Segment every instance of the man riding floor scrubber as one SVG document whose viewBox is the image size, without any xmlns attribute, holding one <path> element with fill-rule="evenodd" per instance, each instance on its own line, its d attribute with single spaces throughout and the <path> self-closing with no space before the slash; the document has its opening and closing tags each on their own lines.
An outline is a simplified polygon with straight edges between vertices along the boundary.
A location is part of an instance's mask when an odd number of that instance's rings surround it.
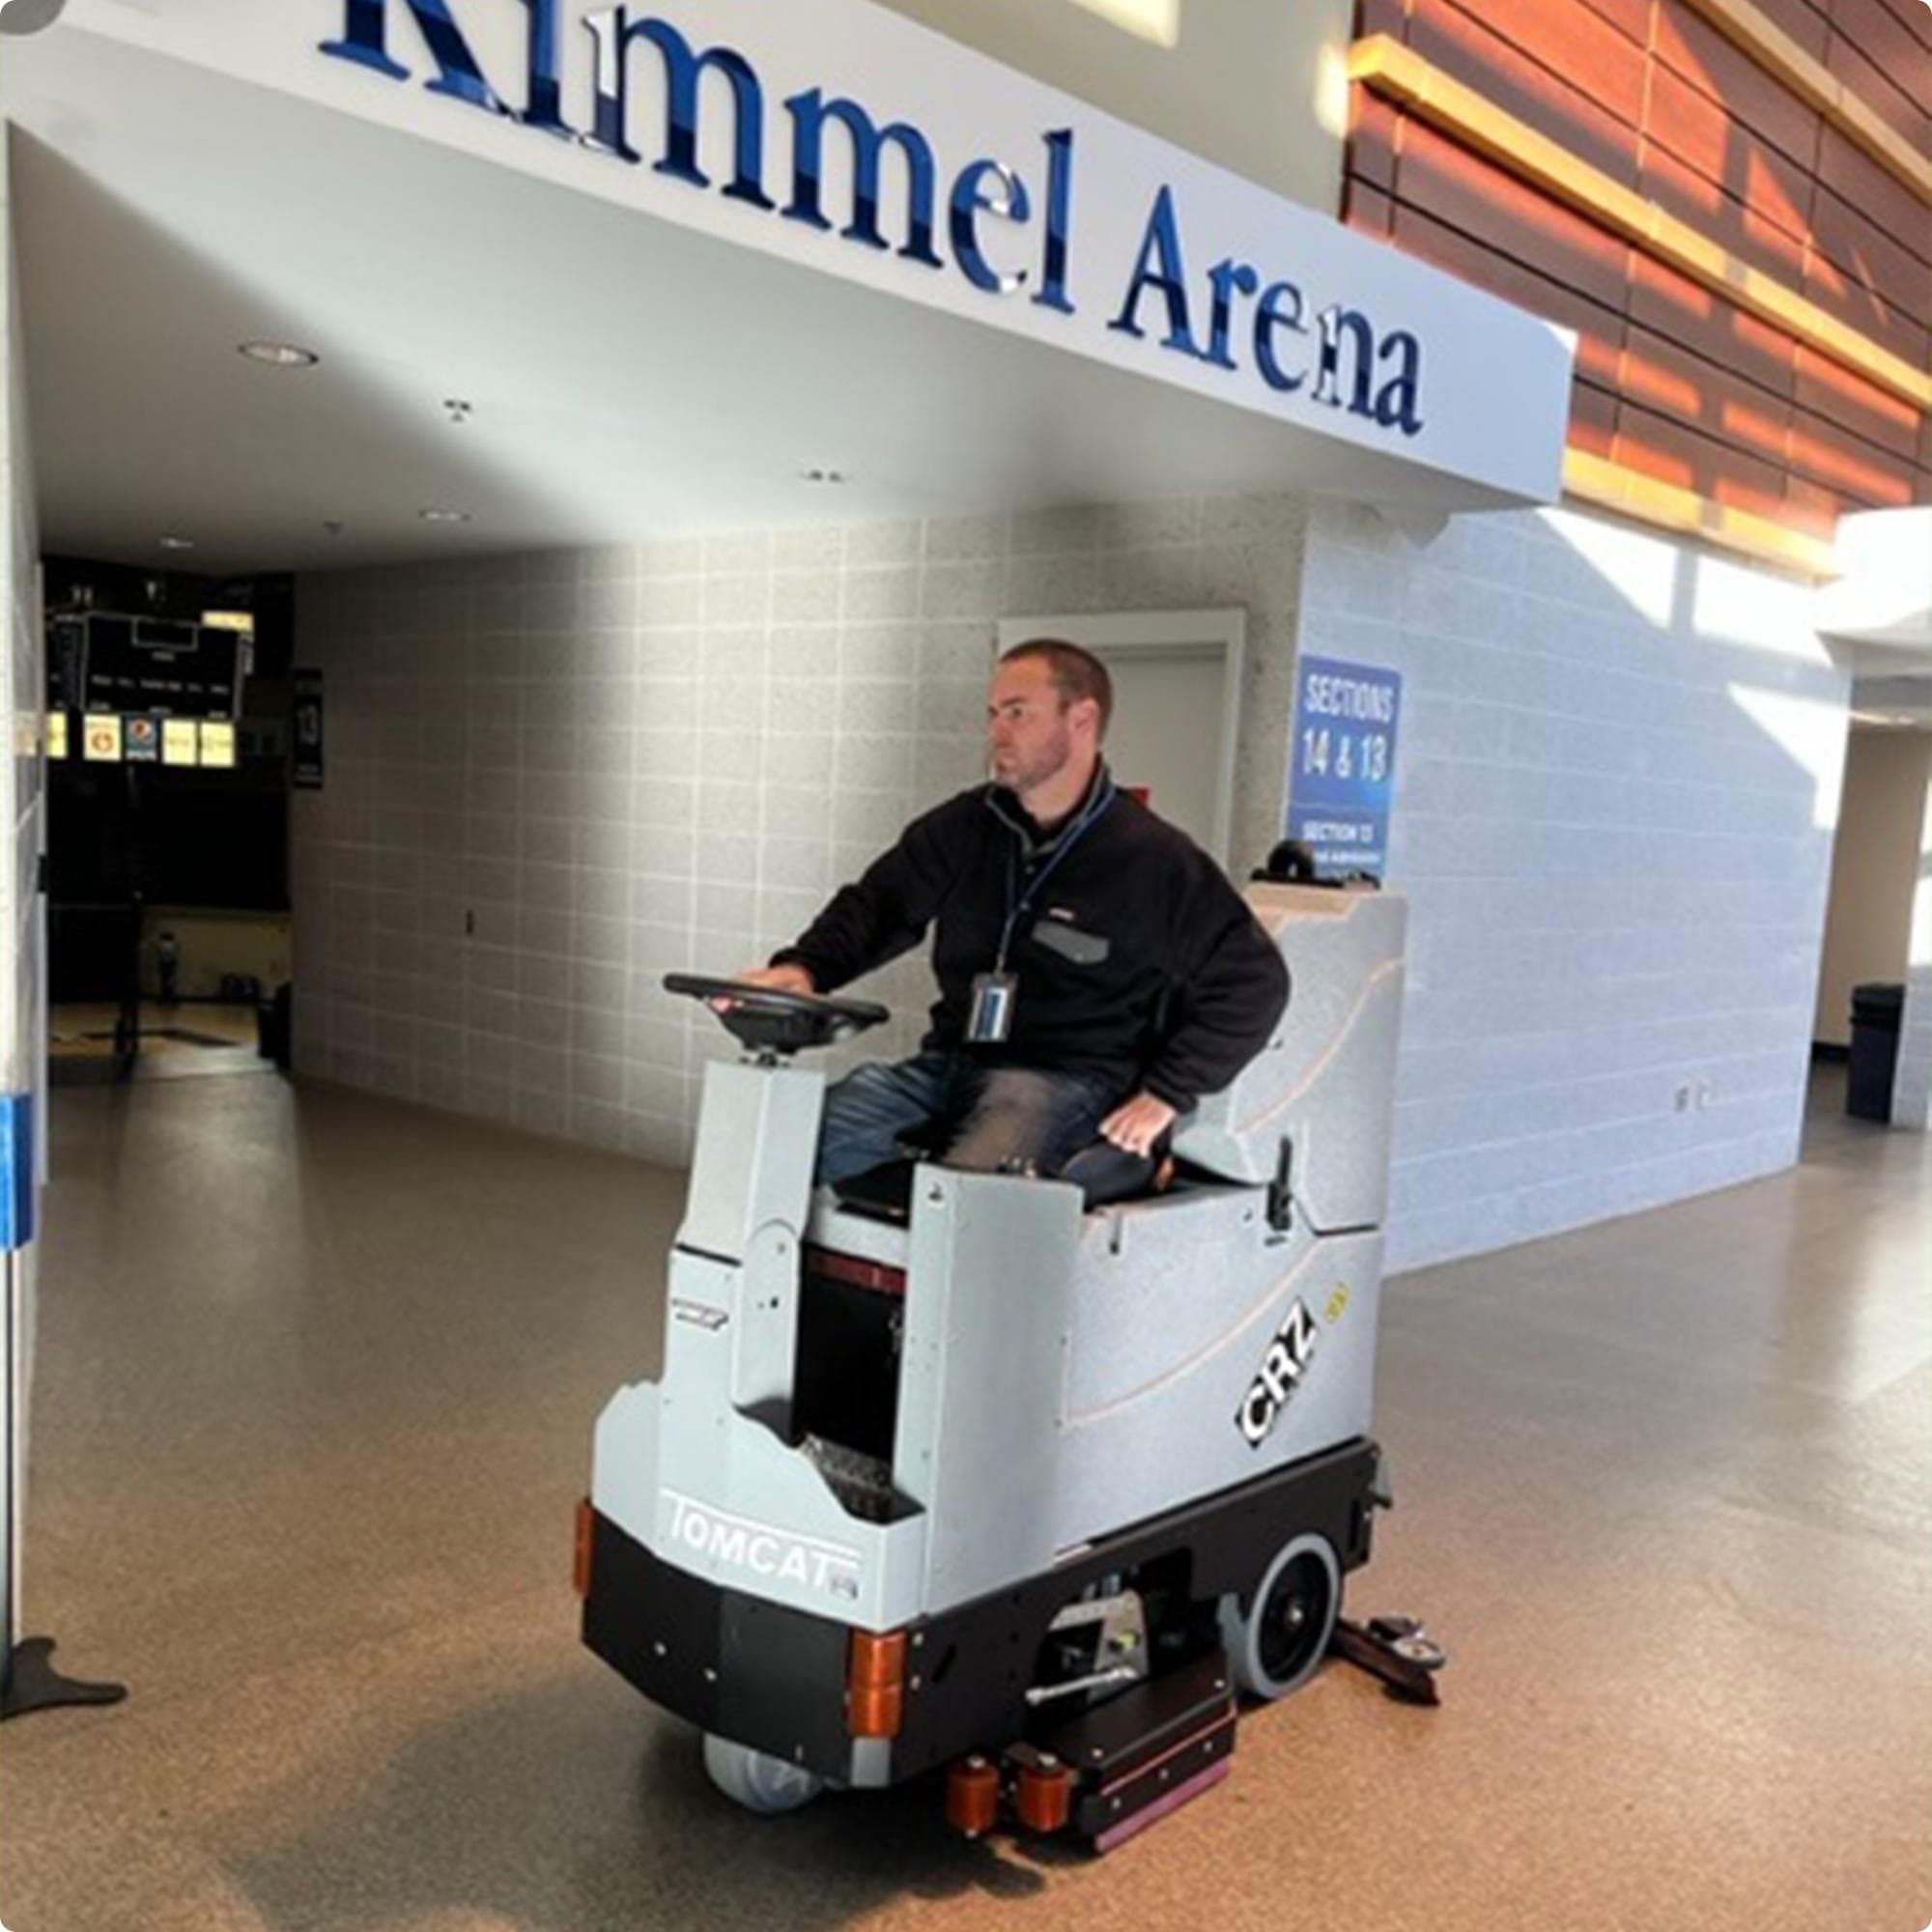
<svg viewBox="0 0 1932 1932">
<path fill-rule="evenodd" d="M 650 1698 L 704 1729 L 706 1766 L 722 1790 L 755 1811 L 791 1809 L 824 1787 L 883 1787 L 947 1765 L 949 1814 L 977 1833 L 1009 1803 L 1022 1824 L 1108 1847 L 1227 1775 L 1237 1692 L 1274 1700 L 1307 1680 L 1336 1639 L 1344 1576 L 1369 1559 L 1374 1512 L 1389 1498 L 1370 1423 L 1406 906 L 1386 893 L 1260 882 L 1247 898 L 1288 963 L 1292 997 L 1266 1047 L 1177 1128 L 1165 1191 L 1104 1156 L 1058 1180 L 907 1163 L 816 1194 L 811 1183 L 825 1076 L 791 1058 L 888 1017 L 880 1007 L 673 975 L 669 989 L 713 1002 L 749 1054 L 708 1068 L 687 1210 L 671 1256 L 661 1379 L 621 1388 L 601 1415 L 578 1546 L 585 1643 Z M 1406 1626 L 1396 1648 L 1425 1667 L 1440 1659 Z"/>
</svg>

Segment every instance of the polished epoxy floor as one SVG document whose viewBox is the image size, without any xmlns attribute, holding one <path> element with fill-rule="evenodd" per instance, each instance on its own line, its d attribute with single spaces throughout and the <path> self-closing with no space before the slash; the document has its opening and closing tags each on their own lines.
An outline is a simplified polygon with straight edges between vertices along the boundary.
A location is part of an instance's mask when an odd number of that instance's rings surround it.
<svg viewBox="0 0 1932 1932">
<path fill-rule="evenodd" d="M 744 1818 L 709 1791 L 689 1730 L 654 1713 L 575 1643 L 571 1523 L 602 1399 L 655 1359 L 661 1257 L 680 1201 L 675 1176 L 355 1095 L 240 1077 L 57 1095 L 34 1444 L 28 1623 L 57 1635 L 68 1669 L 129 1681 L 126 1706 L 24 1719 L 0 1739 L 0 1918 L 16 1932 L 634 1932 L 660 1927 L 1324 1927 L 1329 1932 L 1915 1932 L 1932 1914 L 1932 1485 L 1927 1141 L 1844 1122 L 1823 1094 L 1803 1167 L 1767 1182 L 1394 1283 L 1386 1308 L 1379 1412 L 1401 1500 L 1351 1606 L 1421 1611 L 1455 1653 L 1439 1712 L 1406 1709 L 1338 1665 L 1290 1702 L 1245 1720 L 1231 1782 L 1102 1862 L 952 1839 L 931 1788 L 832 1800 L 775 1823 Z"/>
</svg>

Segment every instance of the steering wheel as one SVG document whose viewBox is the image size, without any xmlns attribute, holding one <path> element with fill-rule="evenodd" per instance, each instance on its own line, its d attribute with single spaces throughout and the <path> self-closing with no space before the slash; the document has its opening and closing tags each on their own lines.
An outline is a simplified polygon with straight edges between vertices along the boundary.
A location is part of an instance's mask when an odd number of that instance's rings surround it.
<svg viewBox="0 0 1932 1932">
<path fill-rule="evenodd" d="M 735 1038 L 759 1053 L 788 1055 L 807 1048 L 824 1047 L 891 1019 L 889 1009 L 875 1003 L 796 993 L 729 980 L 674 972 L 663 980 L 665 990 L 705 1002 Z M 731 1003 L 722 1011 L 711 1004 L 720 1000 Z"/>
</svg>

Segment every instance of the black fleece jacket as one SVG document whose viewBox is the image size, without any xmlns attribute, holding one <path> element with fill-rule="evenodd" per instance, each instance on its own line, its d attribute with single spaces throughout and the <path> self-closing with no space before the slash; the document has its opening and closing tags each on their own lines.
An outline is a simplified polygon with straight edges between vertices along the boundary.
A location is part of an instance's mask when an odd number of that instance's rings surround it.
<svg viewBox="0 0 1932 1932">
<path fill-rule="evenodd" d="M 1181 833 L 1120 791 L 1054 863 L 1079 812 L 1050 834 L 1040 829 L 1007 789 L 989 784 L 959 794 L 912 822 L 895 846 L 838 893 L 804 935 L 772 961 L 805 966 L 820 992 L 829 992 L 908 952 L 936 924 L 933 962 L 941 990 L 924 1046 L 965 1052 L 989 1063 L 1098 1074 L 1124 1095 L 1144 1088 L 1181 1111 L 1228 1084 L 1267 1038 L 1288 999 L 1288 978 L 1277 950 L 1218 866 Z M 964 1042 L 974 977 L 994 968 L 1008 913 L 1010 870 L 1020 895 L 1051 865 L 1015 927 L 1006 966 L 1018 978 L 1011 1035 L 1002 1045 Z M 1090 805 L 1111 781 L 1102 769 L 1087 797 Z"/>
</svg>

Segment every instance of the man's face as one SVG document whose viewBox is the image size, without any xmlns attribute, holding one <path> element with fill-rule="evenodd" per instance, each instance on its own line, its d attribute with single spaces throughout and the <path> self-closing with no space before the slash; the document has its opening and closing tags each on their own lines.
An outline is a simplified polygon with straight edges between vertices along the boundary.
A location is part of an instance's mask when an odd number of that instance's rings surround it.
<svg viewBox="0 0 1932 1932">
<path fill-rule="evenodd" d="M 989 696 L 988 735 L 989 764 L 994 781 L 1019 793 L 1049 781 L 1067 762 L 1074 749 L 1067 713 L 1052 678 L 1050 668 L 1043 660 L 1030 659 L 998 668 Z"/>
</svg>

